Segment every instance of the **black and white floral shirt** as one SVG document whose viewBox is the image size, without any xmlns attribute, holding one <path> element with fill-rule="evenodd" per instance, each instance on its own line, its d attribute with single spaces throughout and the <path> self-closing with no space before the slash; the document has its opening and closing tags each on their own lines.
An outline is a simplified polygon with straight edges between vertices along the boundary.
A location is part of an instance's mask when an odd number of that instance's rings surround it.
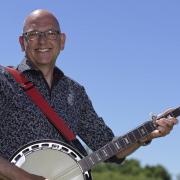
<svg viewBox="0 0 180 180">
<path fill-rule="evenodd" d="M 54 71 L 54 80 L 51 90 L 48 86 L 41 72 L 34 69 L 30 62 L 26 59 L 16 68 L 20 71 L 34 84 L 44 97 L 54 109 L 67 123 L 72 130 L 76 134 L 93 150 L 97 150 L 108 142 L 111 141 L 114 136 L 111 130 L 104 122 L 102 118 L 98 116 L 93 108 L 92 104 L 83 87 L 75 81 L 64 75 L 62 71 L 56 67 Z M 48 139 L 60 140 L 63 141 L 61 134 L 56 130 L 41 111 L 33 103 L 20 86 L 9 73 L 5 71 L 4 67 L 0 67 L 0 156 L 9 159 L 15 151 L 24 145 L 35 140 Z"/>
</svg>

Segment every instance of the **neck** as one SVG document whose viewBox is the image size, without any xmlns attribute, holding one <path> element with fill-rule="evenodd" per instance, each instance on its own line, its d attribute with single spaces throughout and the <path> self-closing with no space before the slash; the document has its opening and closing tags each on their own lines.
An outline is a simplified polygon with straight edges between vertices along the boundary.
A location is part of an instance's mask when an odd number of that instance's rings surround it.
<svg viewBox="0 0 180 180">
<path fill-rule="evenodd" d="M 52 67 L 40 67 L 38 68 L 42 73 L 50 88 L 51 88 L 53 79 L 54 66 Z"/>
<path fill-rule="evenodd" d="M 26 56 L 28 60 L 28 61 L 33 68 L 37 70 L 40 70 L 42 73 L 50 88 L 51 88 L 53 79 L 53 76 L 55 64 L 53 61 L 53 63 L 45 64 L 36 63 L 36 61 L 30 60 L 31 59 L 27 57 L 29 56 Z"/>
<path fill-rule="evenodd" d="M 53 71 L 49 72 L 46 74 L 43 73 L 43 75 L 47 82 L 50 88 L 51 88 L 53 79 Z"/>
</svg>

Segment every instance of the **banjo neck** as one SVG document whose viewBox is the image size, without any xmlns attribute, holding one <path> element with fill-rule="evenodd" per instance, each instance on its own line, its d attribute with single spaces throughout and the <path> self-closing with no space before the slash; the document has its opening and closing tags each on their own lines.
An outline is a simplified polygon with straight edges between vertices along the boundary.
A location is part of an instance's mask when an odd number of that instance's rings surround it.
<svg viewBox="0 0 180 180">
<path fill-rule="evenodd" d="M 144 123 L 138 127 L 124 135 L 119 137 L 116 139 L 110 142 L 98 150 L 85 157 L 79 161 L 78 162 L 83 172 L 89 171 L 90 169 L 98 163 L 103 162 L 108 159 L 114 156 L 115 155 L 119 152 L 124 150 L 133 144 L 138 142 L 142 139 L 146 137 L 153 131 L 157 129 L 157 125 L 156 125 L 155 121 L 161 118 L 165 118 L 169 116 L 177 118 L 180 114 L 180 106 L 172 111 L 163 115 L 159 116 L 152 120 L 150 120 Z"/>
<path fill-rule="evenodd" d="M 33 174 L 37 174 L 52 180 L 71 180 L 75 179 L 80 180 L 91 180 L 91 177 L 89 171 L 92 167 L 101 162 L 105 161 L 134 144 L 146 137 L 153 131 L 158 127 L 156 120 L 165 117 L 176 117 L 180 115 L 180 106 L 170 112 L 165 113 L 161 116 L 155 117 L 136 128 L 124 135 L 114 139 L 110 142 L 98 150 L 83 158 L 81 154 L 69 145 L 55 140 L 41 140 L 34 142 L 32 142 L 22 147 L 11 157 L 10 161 L 17 166 Z"/>
</svg>

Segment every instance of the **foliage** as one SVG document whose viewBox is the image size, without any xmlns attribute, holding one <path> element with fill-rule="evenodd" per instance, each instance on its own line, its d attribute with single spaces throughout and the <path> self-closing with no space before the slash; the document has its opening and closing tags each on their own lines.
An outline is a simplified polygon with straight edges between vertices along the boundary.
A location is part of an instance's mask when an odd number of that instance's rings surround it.
<svg viewBox="0 0 180 180">
<path fill-rule="evenodd" d="M 132 160 L 126 160 L 124 164 L 122 165 L 118 165 L 111 163 L 102 163 L 96 166 L 92 171 L 93 180 L 171 180 L 171 177 L 167 171 L 164 167 L 160 165 L 154 166 L 148 166 L 148 165 L 144 167 L 141 166 L 139 161 L 134 159 L 130 159 Z"/>
<path fill-rule="evenodd" d="M 177 175 L 177 180 L 180 180 L 180 174 Z"/>
</svg>

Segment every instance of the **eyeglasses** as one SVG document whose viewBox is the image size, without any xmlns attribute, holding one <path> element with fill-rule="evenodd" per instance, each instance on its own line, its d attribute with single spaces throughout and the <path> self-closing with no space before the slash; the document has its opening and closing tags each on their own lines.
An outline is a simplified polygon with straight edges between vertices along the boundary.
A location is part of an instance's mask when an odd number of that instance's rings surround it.
<svg viewBox="0 0 180 180">
<path fill-rule="evenodd" d="M 39 39 L 39 38 L 43 36 L 44 37 L 50 40 L 56 40 L 58 36 L 60 33 L 60 31 L 56 30 L 48 30 L 43 32 L 37 31 L 32 31 L 23 33 L 23 35 L 26 39 L 27 40 L 35 41 Z"/>
</svg>

